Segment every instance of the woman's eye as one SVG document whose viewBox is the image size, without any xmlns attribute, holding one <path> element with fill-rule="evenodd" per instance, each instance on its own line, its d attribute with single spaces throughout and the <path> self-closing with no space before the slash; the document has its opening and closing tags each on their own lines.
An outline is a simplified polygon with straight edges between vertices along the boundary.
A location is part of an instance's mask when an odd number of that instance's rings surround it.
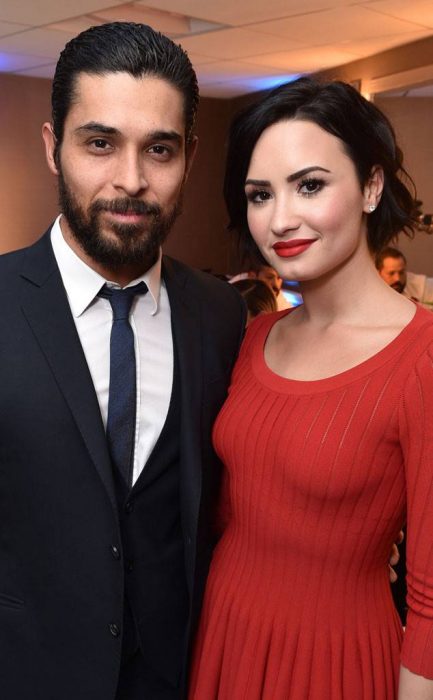
<svg viewBox="0 0 433 700">
<path fill-rule="evenodd" d="M 305 180 L 304 180 L 299 183 L 298 192 L 303 195 L 310 196 L 318 193 L 322 189 L 324 185 L 324 181 L 316 178 L 310 178 Z"/>
<path fill-rule="evenodd" d="M 261 204 L 270 199 L 272 195 L 268 192 L 263 190 L 256 190 L 247 192 L 247 197 L 248 201 L 257 204 Z"/>
</svg>

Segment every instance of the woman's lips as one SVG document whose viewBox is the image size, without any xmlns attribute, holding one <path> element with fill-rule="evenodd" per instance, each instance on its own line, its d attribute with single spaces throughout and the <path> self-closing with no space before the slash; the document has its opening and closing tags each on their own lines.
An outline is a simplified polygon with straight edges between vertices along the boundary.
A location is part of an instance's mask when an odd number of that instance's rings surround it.
<svg viewBox="0 0 433 700">
<path fill-rule="evenodd" d="M 282 242 L 277 242 L 272 246 L 274 250 L 279 257 L 292 257 L 296 256 L 300 254 L 309 248 L 317 239 L 294 239 L 294 240 Z"/>
</svg>

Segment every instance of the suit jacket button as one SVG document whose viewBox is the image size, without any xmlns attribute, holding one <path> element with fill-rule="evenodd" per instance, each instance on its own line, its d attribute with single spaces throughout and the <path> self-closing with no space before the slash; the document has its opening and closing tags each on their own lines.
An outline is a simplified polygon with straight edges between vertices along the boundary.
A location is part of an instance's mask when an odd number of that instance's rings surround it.
<svg viewBox="0 0 433 700">
<path fill-rule="evenodd" d="M 126 513 L 129 514 L 133 511 L 134 505 L 132 501 L 128 501 L 125 505 L 125 509 L 124 507 Z"/>
<path fill-rule="evenodd" d="M 110 550 L 112 554 L 113 557 L 117 560 L 119 560 L 121 557 L 120 551 L 116 545 L 110 545 Z"/>
<path fill-rule="evenodd" d="M 110 632 L 111 633 L 113 637 L 118 637 L 120 634 L 120 630 L 117 624 L 113 623 L 112 622 L 109 626 Z"/>
</svg>

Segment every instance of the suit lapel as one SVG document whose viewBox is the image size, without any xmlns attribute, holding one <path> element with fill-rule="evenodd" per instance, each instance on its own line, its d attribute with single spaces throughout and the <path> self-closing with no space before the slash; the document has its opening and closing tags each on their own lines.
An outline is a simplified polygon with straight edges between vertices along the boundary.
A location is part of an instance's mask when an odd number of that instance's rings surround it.
<svg viewBox="0 0 433 700">
<path fill-rule="evenodd" d="M 116 500 L 111 467 L 100 410 L 94 387 L 72 316 L 69 305 L 52 249 L 48 231 L 45 236 L 28 250 L 22 272 L 22 292 L 21 303 L 23 312 L 54 375 L 57 383 L 68 405 L 93 462 L 107 491 L 112 504 L 117 514 Z"/>
<path fill-rule="evenodd" d="M 164 258 L 163 273 L 170 302 L 174 348 L 178 358 L 181 390 L 181 499 L 186 537 L 195 536 L 199 513 L 202 481 L 201 464 L 201 437 L 202 433 L 201 418 L 203 383 L 201 321 L 200 303 L 188 289 L 188 272 L 183 268 L 178 268 L 172 260 Z"/>
</svg>

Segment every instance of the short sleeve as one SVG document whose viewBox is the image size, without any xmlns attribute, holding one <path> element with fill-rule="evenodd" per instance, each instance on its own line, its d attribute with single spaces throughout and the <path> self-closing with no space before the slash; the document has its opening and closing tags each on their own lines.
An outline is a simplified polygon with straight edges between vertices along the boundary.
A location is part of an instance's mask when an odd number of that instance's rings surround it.
<svg viewBox="0 0 433 700">
<path fill-rule="evenodd" d="M 406 631 L 402 649 L 401 664 L 414 673 L 433 680 L 433 349 L 431 344 L 418 358 L 407 379 L 404 387 L 399 417 L 400 439 L 405 465 L 407 492 L 407 597 L 408 611 Z"/>
</svg>

